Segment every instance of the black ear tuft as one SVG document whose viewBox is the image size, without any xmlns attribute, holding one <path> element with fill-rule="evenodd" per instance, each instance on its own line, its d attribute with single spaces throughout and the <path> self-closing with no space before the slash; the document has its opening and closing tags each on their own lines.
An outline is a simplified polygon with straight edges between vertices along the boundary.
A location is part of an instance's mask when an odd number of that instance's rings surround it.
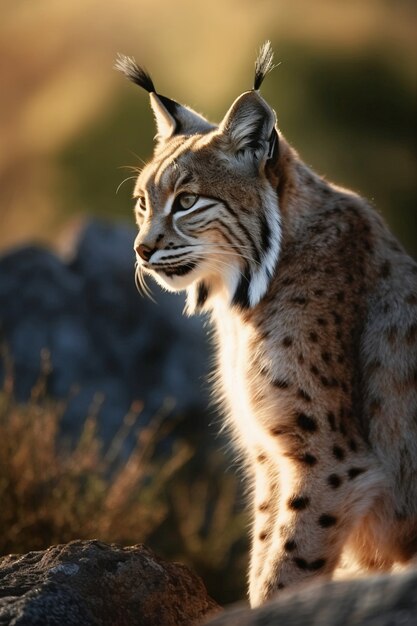
<svg viewBox="0 0 417 626">
<path fill-rule="evenodd" d="M 267 73 L 274 69 L 273 60 L 273 52 L 271 44 L 269 40 L 264 43 L 260 49 L 259 54 L 256 60 L 255 65 L 254 90 L 258 90 L 260 87 Z"/>
<path fill-rule="evenodd" d="M 134 58 L 119 54 L 114 66 L 116 70 L 121 71 L 130 80 L 150 93 L 155 93 L 155 88 L 152 80 L 149 74 L 142 68 L 138 66 Z"/>
</svg>

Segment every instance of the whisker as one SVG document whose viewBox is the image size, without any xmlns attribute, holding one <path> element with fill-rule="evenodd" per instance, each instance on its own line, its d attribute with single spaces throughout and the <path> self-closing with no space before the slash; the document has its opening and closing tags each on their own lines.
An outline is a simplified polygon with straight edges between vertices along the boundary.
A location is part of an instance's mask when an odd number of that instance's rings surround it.
<svg viewBox="0 0 417 626">
<path fill-rule="evenodd" d="M 118 186 L 116 190 L 116 195 L 118 194 L 119 190 L 125 182 L 126 182 L 130 180 L 135 179 L 138 177 L 136 176 L 131 176 L 126 178 L 125 178 Z"/>
<path fill-rule="evenodd" d="M 150 289 L 146 282 L 146 281 L 143 269 L 140 265 L 136 264 L 135 275 L 135 284 L 139 292 L 142 296 L 147 297 L 155 303 L 156 302 Z"/>
</svg>

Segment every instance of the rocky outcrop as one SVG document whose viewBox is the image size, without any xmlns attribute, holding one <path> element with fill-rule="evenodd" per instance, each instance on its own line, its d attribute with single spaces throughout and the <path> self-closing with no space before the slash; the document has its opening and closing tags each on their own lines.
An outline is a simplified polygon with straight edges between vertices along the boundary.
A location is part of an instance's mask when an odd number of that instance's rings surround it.
<svg viewBox="0 0 417 626">
<path fill-rule="evenodd" d="M 31 552 L 23 556 L 11 555 L 0 559 L 0 624 L 18 626 L 189 626 L 200 624 L 207 615 L 217 611 L 219 607 L 208 595 L 201 580 L 185 566 L 175 563 L 169 563 L 156 556 L 150 549 L 141 545 L 124 548 L 95 541 L 75 541 L 65 545 L 54 546 L 44 551 Z"/>
<path fill-rule="evenodd" d="M 401 574 L 378 576 L 353 580 L 310 585 L 300 589 L 284 593 L 279 597 L 252 611 L 245 607 L 231 608 L 219 616 L 207 622 L 207 626 L 373 626 L 415 626 L 417 622 L 417 570 L 412 570 Z"/>
<path fill-rule="evenodd" d="M 50 251 L 37 247 L 23 247 L 0 257 L 0 335 L 10 350 L 14 365 L 15 392 L 19 400 L 26 400 L 39 376 L 42 349 L 47 348 L 51 358 L 52 371 L 48 381 L 48 394 L 63 400 L 71 396 L 61 425 L 65 435 L 76 435 L 88 414 L 95 394 L 100 393 L 105 397 L 100 410 L 99 429 L 105 443 L 111 439 L 134 400 L 140 400 L 144 404 L 139 424 L 146 424 L 152 415 L 159 411 L 167 398 L 173 398 L 171 414 L 192 417 L 197 432 L 207 421 L 208 394 L 204 379 L 208 370 L 207 344 L 201 318 L 186 319 L 182 314 L 184 300 L 182 296 L 162 292 L 153 281 L 152 288 L 156 304 L 138 293 L 134 283 L 134 230 L 124 225 L 93 221 L 82 231 L 70 261 L 64 261 Z M 75 386 L 79 389 L 76 394 L 69 393 Z"/>
<path fill-rule="evenodd" d="M 203 623 L 209 626 L 373 626 L 415 626 L 417 622 L 417 569 L 401 573 L 340 582 L 318 583 L 285 592 L 279 597 L 254 610 L 242 605 L 220 611 L 220 607 L 208 595 L 200 578 L 184 565 L 166 562 L 143 545 L 122 548 L 97 541 L 75 541 L 68 544 L 55 546 L 44 551 L 32 552 L 25 555 L 10 555 L 0 559 L 0 626 L 196 626 Z"/>
</svg>

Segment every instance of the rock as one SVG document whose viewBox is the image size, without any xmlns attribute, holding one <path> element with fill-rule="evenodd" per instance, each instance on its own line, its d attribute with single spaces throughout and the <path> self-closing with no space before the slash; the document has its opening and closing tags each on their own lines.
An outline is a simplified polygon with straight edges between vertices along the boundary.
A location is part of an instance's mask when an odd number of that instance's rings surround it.
<svg viewBox="0 0 417 626">
<path fill-rule="evenodd" d="M 207 615 L 220 609 L 208 595 L 202 582 L 193 572 L 183 565 L 164 561 L 143 545 L 124 548 L 95 541 L 74 541 L 68 544 L 51 547 L 44 551 L 32 552 L 22 556 L 12 555 L 0 559 L 0 624 L 18 626 L 189 626 L 201 623 Z"/>
<path fill-rule="evenodd" d="M 417 570 L 411 570 L 404 573 L 320 584 L 315 584 L 284 593 L 279 597 L 254 610 L 242 606 L 227 610 L 220 616 L 206 622 L 207 626 L 276 626 L 280 625 L 291 626 L 415 626 L 417 622 Z"/>
<path fill-rule="evenodd" d="M 151 285 L 157 304 L 141 296 L 135 287 L 133 245 L 135 230 L 124 225 L 91 221 L 83 231 L 70 262 L 65 262 L 52 253 L 34 246 L 21 248 L 0 258 L 0 329 L 13 358 L 15 370 L 15 391 L 19 400 L 26 401 L 39 376 L 41 350 L 46 347 L 51 356 L 52 372 L 49 378 L 48 391 L 51 396 L 66 400 L 75 385 L 80 391 L 70 400 L 62 422 L 63 434 L 74 437 L 79 432 L 97 391 L 105 396 L 99 415 L 100 434 L 106 443 L 110 441 L 134 400 L 140 400 L 144 406 L 138 425 L 145 424 L 163 406 L 167 398 L 173 398 L 175 405 L 171 415 L 189 416 L 196 422 L 197 433 L 209 421 L 207 409 L 209 402 L 205 378 L 208 371 L 208 349 L 201 318 L 185 319 L 182 314 L 184 297 L 163 292 L 155 285 Z"/>
</svg>

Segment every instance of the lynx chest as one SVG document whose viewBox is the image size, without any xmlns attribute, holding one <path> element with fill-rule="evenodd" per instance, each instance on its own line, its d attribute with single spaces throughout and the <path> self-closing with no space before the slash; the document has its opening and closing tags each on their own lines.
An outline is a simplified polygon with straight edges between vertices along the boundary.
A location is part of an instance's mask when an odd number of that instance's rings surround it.
<svg viewBox="0 0 417 626">
<path fill-rule="evenodd" d="M 268 418 L 262 379 L 260 373 L 261 361 L 253 331 L 249 326 L 245 326 L 235 313 L 225 308 L 218 307 L 216 311 L 215 322 L 217 333 L 217 374 L 218 386 L 217 391 L 222 397 L 226 413 L 239 444 L 243 445 L 247 449 L 259 445 L 265 448 L 267 433 L 265 426 Z"/>
</svg>

